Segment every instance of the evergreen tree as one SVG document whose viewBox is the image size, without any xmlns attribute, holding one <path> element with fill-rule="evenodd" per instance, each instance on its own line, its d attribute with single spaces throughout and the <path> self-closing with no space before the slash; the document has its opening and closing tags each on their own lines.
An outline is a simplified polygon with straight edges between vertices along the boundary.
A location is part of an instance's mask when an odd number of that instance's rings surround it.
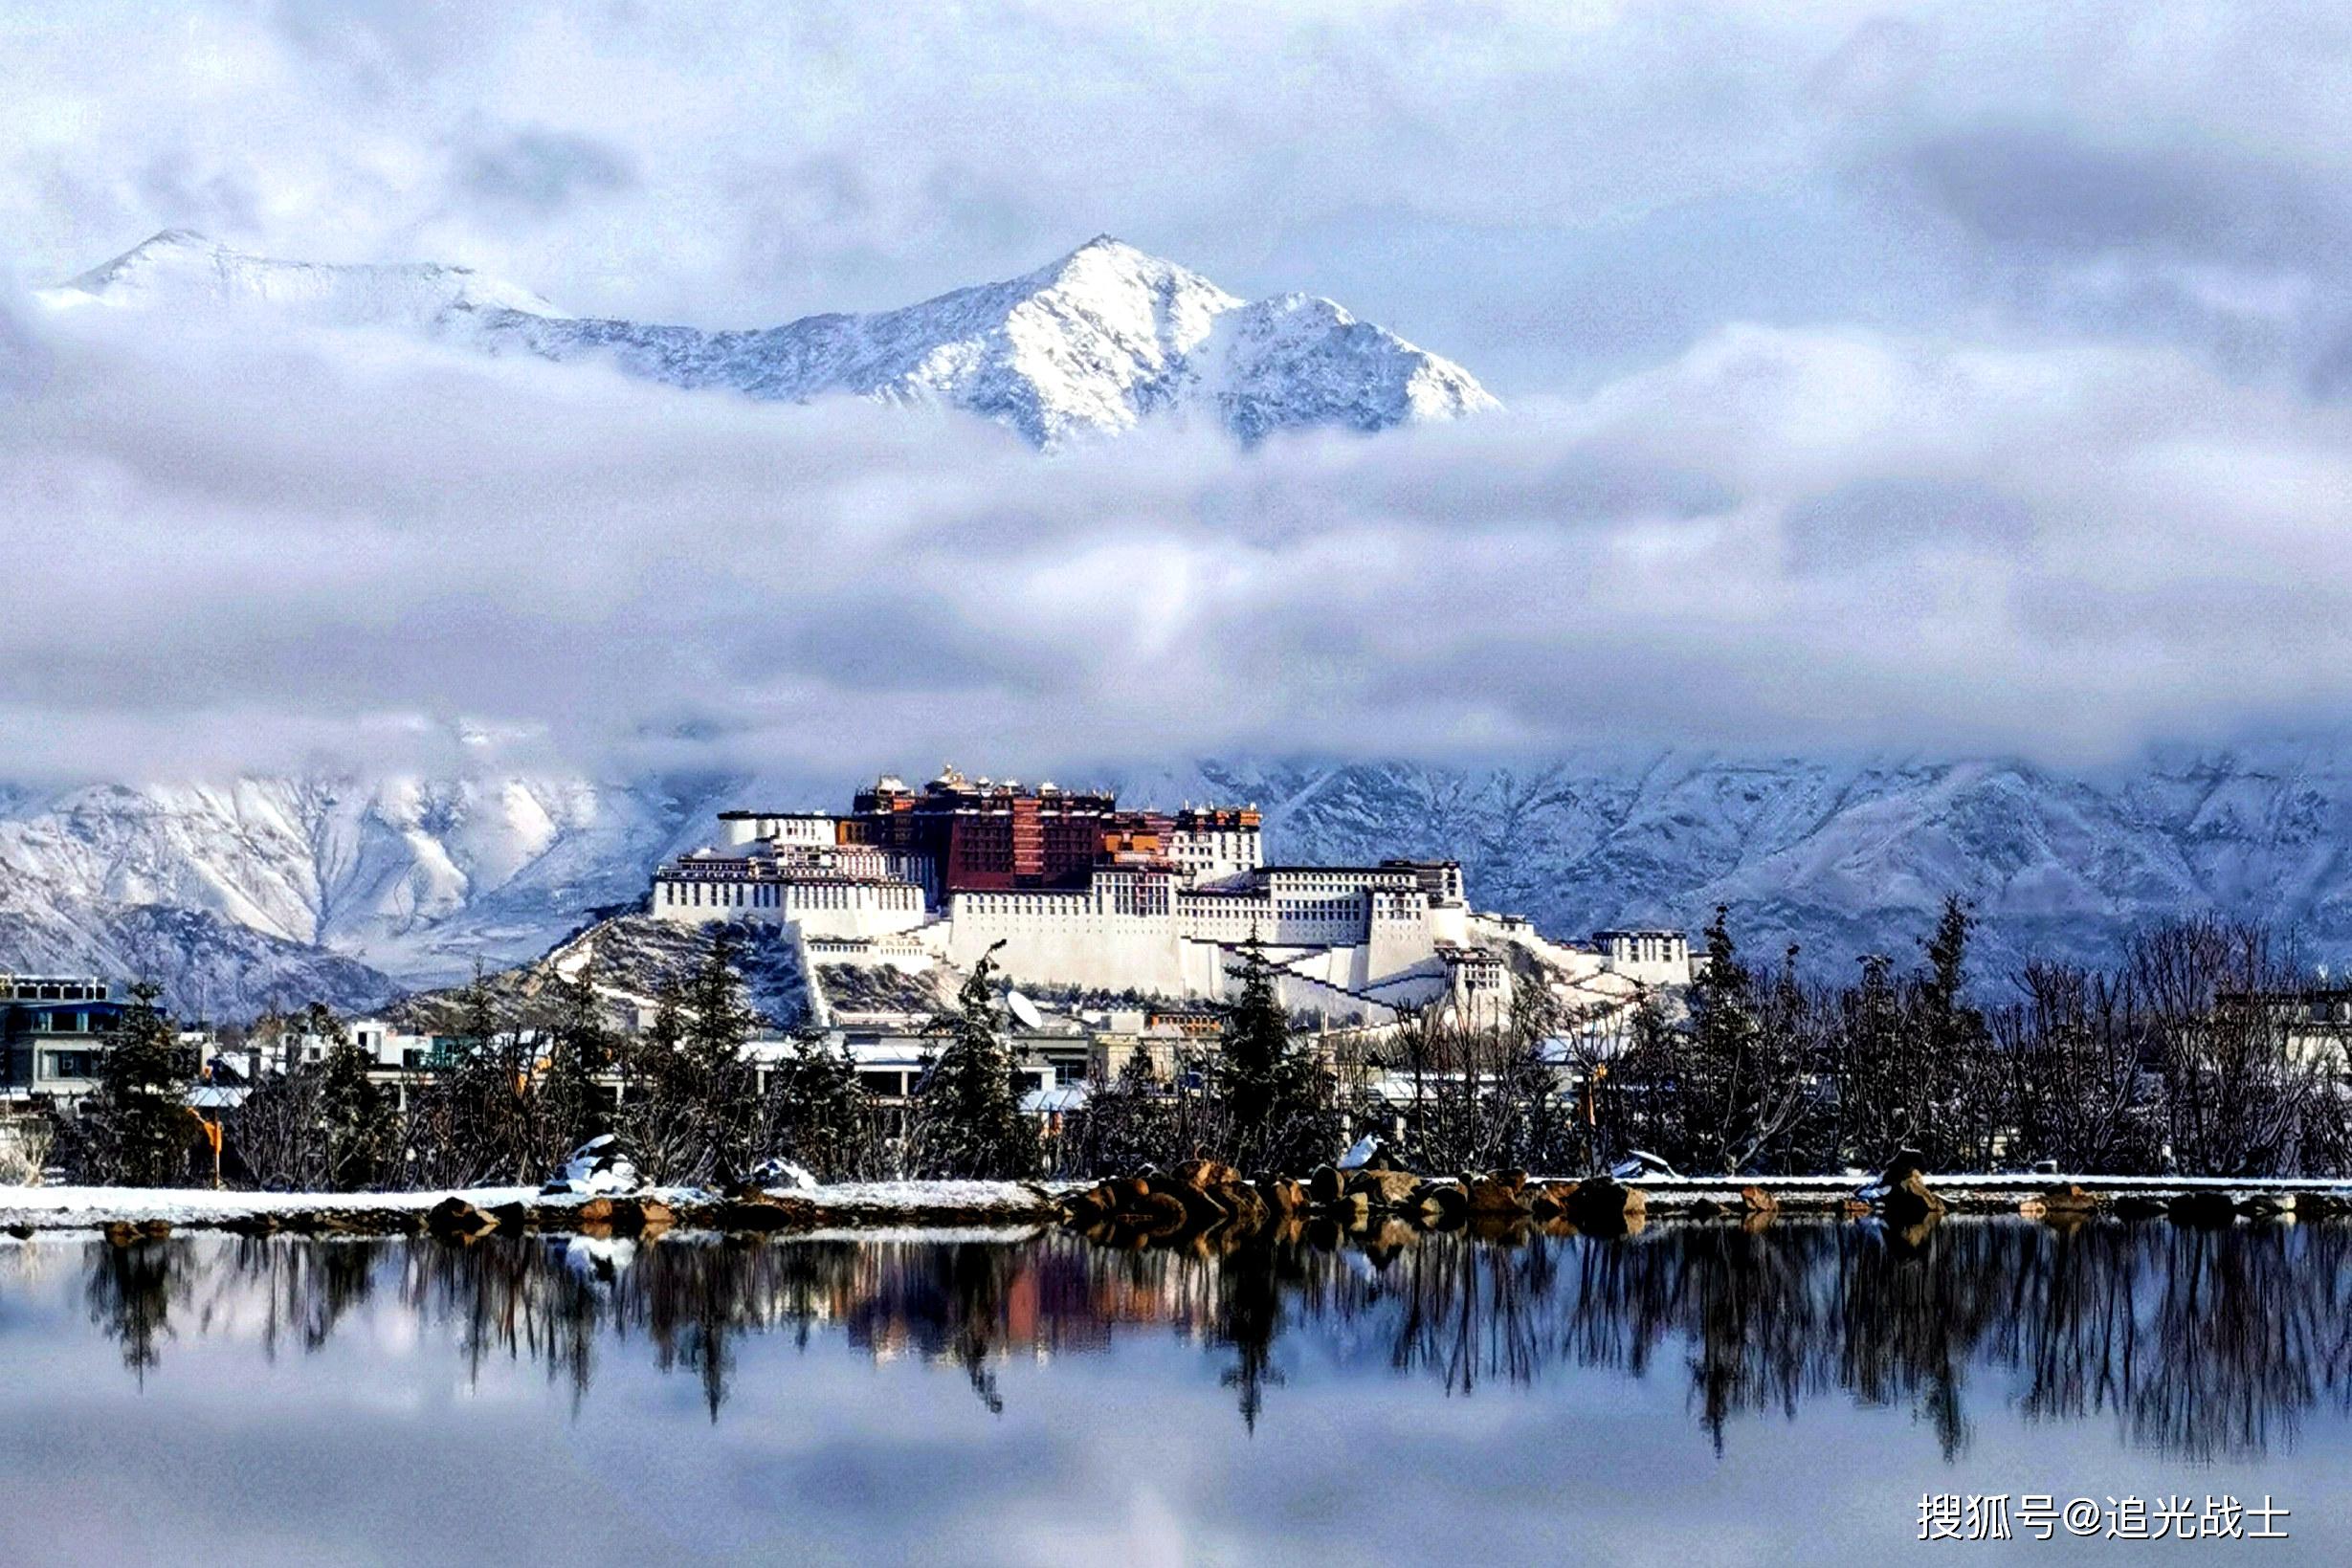
<svg viewBox="0 0 2352 1568">
<path fill-rule="evenodd" d="M 1959 895 L 1948 894 L 1935 930 L 1924 944 L 1926 964 L 1917 986 L 1917 1003 L 1928 1071 L 1922 1132 L 1927 1135 L 1927 1152 L 1937 1163 L 1979 1169 L 1990 1163 L 2001 1118 L 1988 1113 L 2000 1102 L 1999 1069 L 1986 1049 L 1990 1034 L 1983 1013 L 1966 1001 L 1965 961 L 1975 918 Z"/>
<path fill-rule="evenodd" d="M 683 982 L 666 978 L 659 987 L 653 1022 L 623 1053 L 624 1096 L 620 1117 L 624 1137 L 642 1173 L 656 1182 L 704 1182 L 738 1178 L 747 1167 L 758 1115 L 757 1074 L 744 1050 L 758 1016 L 743 1003 L 736 968 L 733 934 L 724 926 L 712 929 L 709 947 Z"/>
<path fill-rule="evenodd" d="M 1682 1030 L 1655 989 L 1644 988 L 1634 1004 L 1623 1050 L 1613 1061 L 1587 1063 L 1585 1088 L 1591 1164 L 1604 1168 L 1612 1158 L 1636 1148 L 1679 1153 L 1682 1140 L 1675 1080 L 1683 1048 Z"/>
<path fill-rule="evenodd" d="M 1342 1133 L 1332 1079 L 1308 1050 L 1293 1043 L 1289 1017 L 1280 1001 L 1276 974 L 1254 937 L 1244 946 L 1239 969 L 1240 992 L 1225 1012 L 1219 1078 L 1230 1128 L 1225 1154 L 1251 1169 L 1299 1170 L 1327 1158 Z"/>
<path fill-rule="evenodd" d="M 1705 931 L 1708 957 L 1690 988 L 1688 1035 L 1676 1068 L 1675 1097 L 1680 1115 L 1681 1148 L 1669 1154 L 1700 1171 L 1735 1174 L 1747 1169 L 1795 1124 L 1806 1105 L 1809 1086 L 1805 1035 L 1773 1027 L 1766 1014 L 1774 996 L 1760 995 L 1756 978 L 1741 960 L 1729 932 L 1727 908 L 1720 905 Z M 1793 961 L 1786 982 L 1793 987 Z"/>
<path fill-rule="evenodd" d="M 1237 1152 L 1254 1152 L 1284 1115 L 1284 1063 L 1290 1052 L 1290 1020 L 1279 1000 L 1276 975 L 1254 935 L 1243 948 L 1236 973 L 1240 992 L 1224 1010 L 1220 1079 Z"/>
<path fill-rule="evenodd" d="M 1276 1095 L 1281 1116 L 1269 1124 L 1257 1167 L 1281 1172 L 1300 1172 L 1334 1158 L 1344 1142 L 1345 1123 L 1339 1110 L 1337 1082 L 1309 1048 L 1298 1046 L 1285 1052 L 1276 1074 Z"/>
<path fill-rule="evenodd" d="M 189 1075 L 168 1018 L 155 1005 L 160 988 L 144 982 L 134 986 L 115 1035 L 104 1053 L 99 1089 L 82 1102 L 76 1130 L 86 1179 L 107 1183 L 139 1186 L 171 1185 L 187 1178 L 190 1139 L 194 1130 L 186 1099 Z"/>
<path fill-rule="evenodd" d="M 1954 1049 L 1985 1027 L 1982 1015 L 1964 1005 L 1966 948 L 1975 920 L 1966 904 L 1956 894 L 1949 894 L 1942 905 L 1936 930 L 1924 944 L 1928 969 L 1922 978 L 1922 998 L 1928 1011 L 1930 1042 L 1939 1049 Z"/>
<path fill-rule="evenodd" d="M 681 989 L 674 979 L 665 978 L 656 984 L 655 1013 L 638 1039 L 640 1049 L 633 1053 L 633 1071 L 644 1080 L 645 1091 L 650 1093 L 655 1084 L 670 1073 L 680 1051 L 685 1030 Z"/>
<path fill-rule="evenodd" d="M 327 1006 L 315 1003 L 302 1014 L 300 1028 L 305 1036 L 329 1041 L 322 1062 L 298 1070 L 317 1078 L 316 1100 L 322 1170 L 327 1183 L 333 1190 L 355 1191 L 374 1185 L 383 1181 L 390 1133 L 388 1121 L 387 1094 L 368 1076 L 369 1062 Z"/>
<path fill-rule="evenodd" d="M 854 1064 L 845 1052 L 832 1049 L 820 1033 L 806 1030 L 795 1038 L 790 1051 L 772 1071 L 763 1115 L 762 1147 L 765 1152 L 795 1161 L 822 1180 L 834 1181 L 868 1174 L 873 1153 L 875 1117 L 868 1094 L 858 1081 Z"/>
<path fill-rule="evenodd" d="M 924 1078 L 915 1114 L 913 1161 L 919 1175 L 952 1178 L 1013 1178 L 1033 1175 L 1038 1158 L 1036 1128 L 1020 1110 L 1013 1091 L 1011 1054 L 997 1023 L 990 979 L 994 972 L 993 947 L 976 964 L 959 995 L 956 1010 L 938 1023 L 946 1044 Z"/>
<path fill-rule="evenodd" d="M 542 1163 L 551 1166 L 574 1149 L 610 1129 L 610 1112 L 603 1090 L 594 1078 L 611 1063 L 615 1046 L 594 981 L 592 962 L 569 980 L 557 976 L 552 987 L 555 1005 L 545 1067 L 538 1085 Z"/>
<path fill-rule="evenodd" d="M 700 1128 L 702 1147 L 697 1160 L 697 1174 L 706 1179 L 732 1179 L 747 1168 L 755 1115 L 756 1071 L 744 1055 L 749 1037 L 760 1019 L 743 1000 L 736 970 L 733 934 L 722 925 L 714 931 L 710 950 L 689 982 L 684 996 L 686 1018 L 677 1054 L 682 1073 L 678 1087 L 686 1107 Z"/>
<path fill-rule="evenodd" d="M 1833 1061 L 1838 1133 L 1833 1147 L 1835 1164 L 1883 1165 L 1915 1132 L 1911 1103 L 1918 1080 L 1924 1068 L 1889 957 L 1880 953 L 1861 956 L 1859 983 L 1842 992 Z"/>
</svg>

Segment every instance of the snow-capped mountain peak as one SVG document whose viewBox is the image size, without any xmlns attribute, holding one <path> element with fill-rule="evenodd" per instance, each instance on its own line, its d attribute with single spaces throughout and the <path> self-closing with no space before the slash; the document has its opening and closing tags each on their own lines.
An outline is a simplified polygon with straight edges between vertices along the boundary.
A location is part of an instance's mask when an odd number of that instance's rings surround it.
<svg viewBox="0 0 2352 1568">
<path fill-rule="evenodd" d="M 1098 298 L 1139 289 L 1165 299 L 1189 298 L 1204 302 L 1211 312 L 1232 308 L 1244 302 L 1198 273 L 1147 253 L 1113 235 L 1103 232 L 1031 274 L 997 286 L 1030 297 L 1055 295 L 1081 299 L 1091 295 Z"/>
<path fill-rule="evenodd" d="M 1252 304 L 1191 271 L 1104 233 L 1033 272 L 872 315 L 812 315 L 773 328 L 720 331 L 565 316 L 536 295 L 461 267 L 431 263 L 336 265 L 279 260 L 236 251 L 187 231 L 168 231 L 44 295 L 50 303 L 200 313 L 274 313 L 317 326 L 402 326 L 441 341 L 494 352 L 527 352 L 559 361 L 600 359 L 642 379 L 791 403 L 842 393 L 890 402 L 946 404 L 1010 427 L 1037 447 L 1128 431 L 1154 417 L 1210 421 L 1252 443 L 1286 429 L 1334 427 L 1367 431 L 1498 408 L 1468 371 L 1322 299 L 1292 293 Z"/>
</svg>

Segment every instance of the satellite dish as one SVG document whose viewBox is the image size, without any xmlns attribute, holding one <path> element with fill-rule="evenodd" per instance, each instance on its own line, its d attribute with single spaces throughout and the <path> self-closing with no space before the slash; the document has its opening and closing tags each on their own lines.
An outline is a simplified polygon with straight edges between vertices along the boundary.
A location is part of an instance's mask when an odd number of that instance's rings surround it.
<svg viewBox="0 0 2352 1568">
<path fill-rule="evenodd" d="M 1013 1018 L 1025 1027 L 1032 1029 L 1041 1028 L 1044 1023 L 1042 1015 L 1034 1004 L 1016 989 L 1007 993 L 1007 1006 Z"/>
</svg>

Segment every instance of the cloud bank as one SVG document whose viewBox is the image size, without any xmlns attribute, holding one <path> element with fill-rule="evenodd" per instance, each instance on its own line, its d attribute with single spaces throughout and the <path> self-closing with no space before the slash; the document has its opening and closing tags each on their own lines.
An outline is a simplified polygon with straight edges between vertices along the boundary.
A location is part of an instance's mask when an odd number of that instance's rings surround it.
<svg viewBox="0 0 2352 1568">
<path fill-rule="evenodd" d="M 1156 431 L 1047 459 L 980 421 L 849 402 L 786 409 L 632 383 L 595 367 L 489 360 L 364 331 L 256 337 L 104 312 L 17 313 L 9 330 L 12 416 L 0 431 L 0 509 L 18 567 L 0 576 L 0 739 L 22 772 L 179 772 L 358 756 L 414 760 L 455 734 L 506 753 L 637 766 L 743 765 L 833 774 L 880 758 L 978 757 L 1037 766 L 1231 750 L 1497 758 L 1602 742 L 1687 740 L 1779 748 L 1901 744 L 2099 757 L 2143 741 L 2327 715 L 2352 693 L 2352 412 L 2225 377 L 2191 353 L 2158 345 L 1992 345 L 1886 332 L 1734 328 L 1595 391 L 1445 427 L 1278 441 L 1247 453 L 1214 435 Z"/>
<path fill-rule="evenodd" d="M 1034 265 L 1104 230 L 1198 268 L 1249 297 L 1309 287 L 1472 366 L 1503 396 L 1578 389 L 1684 352 L 1728 323 L 2013 329 L 2166 342 L 2332 396 L 2351 372 L 2352 18 L 2294 0 L 2084 0 L 2056 16 L 2036 0 L 1495 1 L 1460 6 L 1337 0 L 1132 9 L 1030 0 L 928 10 L 921 19 L 860 0 L 701 0 L 685 8 L 550 0 L 489 8 L 348 0 L 189 0 L 167 28 L 133 0 L 22 0 L 0 17 L 0 236 L 28 281 L 54 281 L 174 225 L 264 253 L 328 260 L 449 259 L 515 279 L 575 312 L 708 325 L 765 325 L 813 310 L 878 308 Z"/>
<path fill-rule="evenodd" d="M 870 5 L 190 5 L 165 30 L 146 7 L 33 3 L 0 22 L 0 734 L 17 776 L 279 766 L 320 754 L 429 764 L 440 749 L 647 764 L 842 769 L 947 755 L 1037 767 L 1226 749 L 1505 757 L 1591 742 L 1996 749 L 2075 759 L 2335 717 L 2346 696 L 2352 350 L 2352 21 L 2303 5 L 2183 0 L 2040 4 L 1211 4 L 1155 16 L 1018 0 L 908 15 Z M 175 224 L 284 256 L 465 261 L 584 312 L 732 325 L 892 303 L 1031 266 L 1107 229 L 1249 295 L 1306 286 L 1465 364 L 1513 403 L 1508 415 L 1380 438 L 1284 440 L 1249 453 L 1165 431 L 1045 461 L 981 425 L 852 405 L 784 410 L 355 335 L 272 340 L 33 311 L 23 294 Z"/>
</svg>

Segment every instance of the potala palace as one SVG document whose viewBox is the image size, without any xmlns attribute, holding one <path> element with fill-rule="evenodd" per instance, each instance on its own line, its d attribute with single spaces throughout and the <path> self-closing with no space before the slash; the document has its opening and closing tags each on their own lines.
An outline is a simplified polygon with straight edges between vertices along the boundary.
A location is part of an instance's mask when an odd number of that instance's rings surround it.
<svg viewBox="0 0 2352 1568">
<path fill-rule="evenodd" d="M 1450 1001 L 1465 1018 L 1500 1016 L 1516 985 L 1536 978 L 1572 1003 L 1620 1004 L 1647 986 L 1685 983 L 1692 964 L 1686 936 L 1671 931 L 1603 932 L 1587 945 L 1547 940 L 1521 917 L 1472 909 L 1458 862 L 1395 859 L 1373 866 L 1281 866 L 1263 863 L 1260 814 L 1253 806 L 1188 806 L 1172 812 L 1121 808 L 1112 794 L 965 776 L 951 767 L 918 790 L 890 775 L 855 794 L 849 812 L 737 810 L 721 814 L 717 843 L 661 866 L 653 881 L 652 913 L 677 923 L 757 921 L 788 926 L 810 965 L 876 965 L 920 972 L 943 962 L 961 969 L 989 953 L 1015 983 L 1171 998 L 1225 996 L 1237 951 L 1254 940 L 1281 973 L 1286 1002 L 1295 1008 L 1370 1022 Z"/>
</svg>

